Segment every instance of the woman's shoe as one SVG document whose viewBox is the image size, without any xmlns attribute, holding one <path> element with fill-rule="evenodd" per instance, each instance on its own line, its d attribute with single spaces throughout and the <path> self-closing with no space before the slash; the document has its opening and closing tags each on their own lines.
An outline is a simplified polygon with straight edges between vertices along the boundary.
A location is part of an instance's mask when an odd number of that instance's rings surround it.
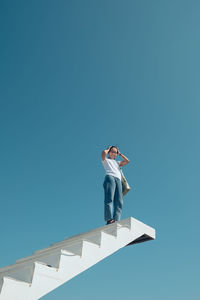
<svg viewBox="0 0 200 300">
<path fill-rule="evenodd" d="M 108 220 L 106 225 L 114 223 L 116 221 L 113 219 L 109 219 L 111 220 Z"/>
</svg>

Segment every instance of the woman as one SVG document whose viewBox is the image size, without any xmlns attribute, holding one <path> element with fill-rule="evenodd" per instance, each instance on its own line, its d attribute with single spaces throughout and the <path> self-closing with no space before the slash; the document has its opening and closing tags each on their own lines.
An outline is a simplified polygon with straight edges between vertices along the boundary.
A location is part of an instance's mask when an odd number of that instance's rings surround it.
<svg viewBox="0 0 200 300">
<path fill-rule="evenodd" d="M 105 221 L 109 224 L 113 223 L 116 221 L 120 220 L 121 214 L 122 213 L 123 199 L 122 188 L 120 167 L 121 167 L 129 163 L 129 159 L 119 152 L 119 149 L 115 146 L 111 146 L 102 152 L 102 162 L 106 172 L 104 183 L 103 182 L 105 196 L 104 203 L 104 215 Z M 122 161 L 117 161 L 115 160 L 118 155 L 124 160 Z M 107 156 L 108 153 L 108 158 Z"/>
</svg>

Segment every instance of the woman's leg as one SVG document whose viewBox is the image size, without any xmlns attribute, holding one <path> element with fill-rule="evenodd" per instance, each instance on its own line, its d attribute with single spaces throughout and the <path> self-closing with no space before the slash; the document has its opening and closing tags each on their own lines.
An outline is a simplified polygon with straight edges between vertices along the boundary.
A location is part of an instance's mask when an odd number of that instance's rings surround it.
<svg viewBox="0 0 200 300">
<path fill-rule="evenodd" d="M 115 190 L 116 185 L 114 177 L 109 175 L 106 175 L 105 178 L 103 186 L 104 186 L 104 196 L 105 194 L 104 202 L 104 215 L 105 221 L 107 221 L 113 218 L 112 214 L 113 208 L 113 202 L 114 198 Z"/>
<path fill-rule="evenodd" d="M 114 212 L 113 217 L 115 221 L 116 221 L 120 220 L 122 212 L 123 201 L 122 186 L 121 180 L 117 178 L 115 178 L 116 186 L 114 198 Z"/>
</svg>

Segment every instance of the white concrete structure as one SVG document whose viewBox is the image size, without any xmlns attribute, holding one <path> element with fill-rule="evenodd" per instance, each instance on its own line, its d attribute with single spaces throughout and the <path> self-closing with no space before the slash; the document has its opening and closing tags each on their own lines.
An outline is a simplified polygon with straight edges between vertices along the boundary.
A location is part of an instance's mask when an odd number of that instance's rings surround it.
<svg viewBox="0 0 200 300">
<path fill-rule="evenodd" d="M 133 218 L 128 218 L 109 225 L 103 226 L 85 233 L 67 239 L 52 245 L 48 248 L 37 251 L 31 256 L 19 260 L 14 264 L 0 269 L 0 300 L 37 300 L 64 283 L 118 250 L 124 246 L 155 239 L 155 230 L 139 221 Z"/>
</svg>

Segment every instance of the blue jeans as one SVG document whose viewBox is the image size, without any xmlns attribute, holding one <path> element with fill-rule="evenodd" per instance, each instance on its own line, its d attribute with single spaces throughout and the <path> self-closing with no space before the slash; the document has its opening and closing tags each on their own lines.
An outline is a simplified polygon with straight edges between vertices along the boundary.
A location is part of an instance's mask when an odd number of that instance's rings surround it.
<svg viewBox="0 0 200 300">
<path fill-rule="evenodd" d="M 105 221 L 107 221 L 111 219 L 113 219 L 116 221 L 120 220 L 121 215 L 122 211 L 123 202 L 122 185 L 121 181 L 120 179 L 110 175 L 106 175 L 105 178 L 103 185 L 104 189 L 105 198 L 104 199 L 104 215 Z"/>
</svg>

